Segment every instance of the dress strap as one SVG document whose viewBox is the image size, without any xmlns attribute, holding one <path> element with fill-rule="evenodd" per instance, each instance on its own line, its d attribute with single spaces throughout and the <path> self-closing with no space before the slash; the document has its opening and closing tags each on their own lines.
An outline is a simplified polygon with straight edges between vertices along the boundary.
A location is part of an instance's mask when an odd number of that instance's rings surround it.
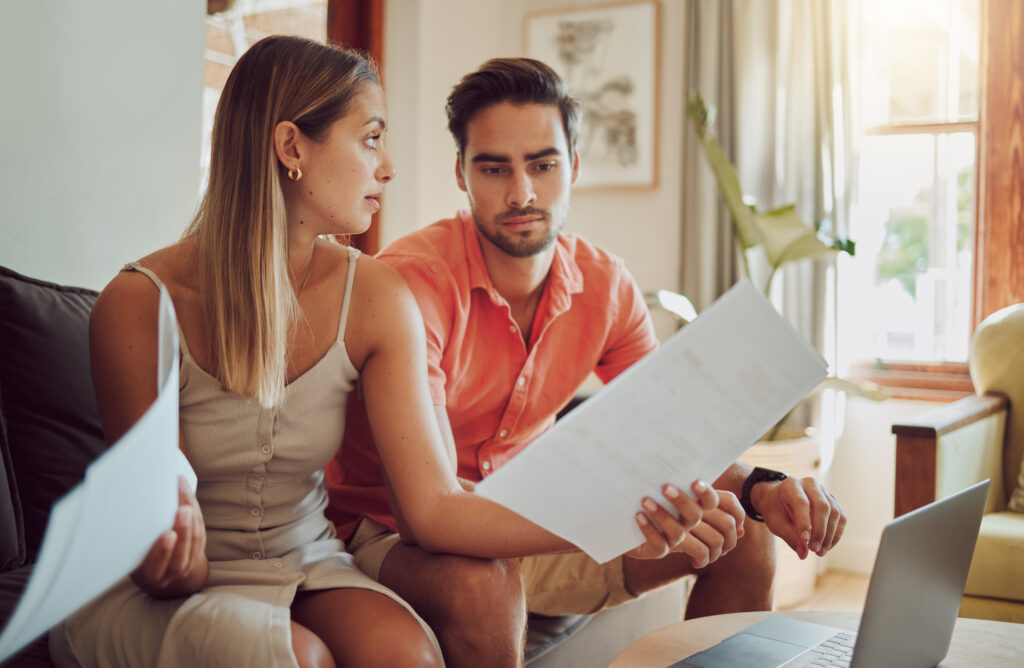
<svg viewBox="0 0 1024 668">
<path fill-rule="evenodd" d="M 158 288 L 165 287 L 163 282 L 159 278 L 153 271 L 143 266 L 137 262 L 130 262 L 123 266 L 122 271 L 133 271 L 138 272 L 148 277 Z M 183 331 L 179 322 L 176 317 L 176 325 L 178 329 L 179 339 L 179 345 L 182 352 L 186 355 L 190 355 Z"/>
<path fill-rule="evenodd" d="M 338 339 L 343 341 L 348 316 L 351 299 L 351 295 L 354 279 L 356 263 L 361 251 L 351 246 L 348 250 L 348 267 L 343 302 L 338 331 Z"/>
</svg>

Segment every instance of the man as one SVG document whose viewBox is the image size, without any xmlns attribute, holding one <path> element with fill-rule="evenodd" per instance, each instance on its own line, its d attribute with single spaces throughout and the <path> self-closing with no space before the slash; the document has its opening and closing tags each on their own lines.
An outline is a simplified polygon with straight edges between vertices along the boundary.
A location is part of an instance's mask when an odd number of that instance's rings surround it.
<svg viewBox="0 0 1024 668">
<path fill-rule="evenodd" d="M 408 235 L 381 253 L 380 258 L 399 271 L 415 295 L 426 325 L 430 387 L 442 430 L 457 455 L 457 471 L 468 487 L 494 471 L 546 430 L 592 370 L 607 383 L 658 345 L 641 293 L 620 260 L 574 236 L 561 233 L 568 216 L 571 185 L 578 177 L 579 159 L 575 149 L 580 112 L 560 78 L 545 64 L 529 59 L 493 59 L 462 79 L 447 100 L 448 125 L 457 145 L 455 172 L 459 187 L 467 193 L 471 210 Z M 449 665 L 516 665 L 521 659 L 525 605 L 529 611 L 550 615 L 591 612 L 617 605 L 693 572 L 699 576 L 688 605 L 688 616 L 770 608 L 774 565 L 772 533 L 781 536 L 803 558 L 811 551 L 824 555 L 841 536 L 846 521 L 836 501 L 811 479 L 795 480 L 734 464 L 713 486 L 742 498 L 747 514 L 766 523 L 744 522 L 745 536 L 735 545 L 713 545 L 702 559 L 675 552 L 662 559 L 645 561 L 622 557 L 600 566 L 579 552 L 498 562 L 430 553 L 400 540 L 361 403 L 353 392 L 344 443 L 328 470 L 331 504 L 328 513 L 364 570 L 403 596 L 435 628 Z"/>
</svg>

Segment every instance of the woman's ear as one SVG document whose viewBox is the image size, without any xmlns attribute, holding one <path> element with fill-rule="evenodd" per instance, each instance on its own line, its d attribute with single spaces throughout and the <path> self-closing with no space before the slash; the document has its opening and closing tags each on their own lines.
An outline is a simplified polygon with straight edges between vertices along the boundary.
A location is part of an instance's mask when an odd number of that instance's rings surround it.
<svg viewBox="0 0 1024 668">
<path fill-rule="evenodd" d="M 293 170 L 299 167 L 302 152 L 301 147 L 302 133 L 292 121 L 282 121 L 275 126 L 273 136 L 274 149 L 279 162 L 288 170 Z"/>
</svg>

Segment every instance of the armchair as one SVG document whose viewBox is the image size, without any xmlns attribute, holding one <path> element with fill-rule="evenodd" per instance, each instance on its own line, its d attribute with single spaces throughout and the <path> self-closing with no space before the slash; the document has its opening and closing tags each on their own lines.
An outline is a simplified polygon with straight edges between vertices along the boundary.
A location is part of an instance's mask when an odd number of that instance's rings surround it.
<svg viewBox="0 0 1024 668">
<path fill-rule="evenodd" d="M 971 346 L 970 373 L 977 394 L 926 413 L 910 421 L 891 427 L 896 437 L 895 513 L 896 517 L 985 478 L 991 478 L 991 488 L 960 610 L 960 616 L 1024 623 L 1024 473 L 1021 468 L 1024 451 L 1024 304 L 1015 304 L 991 315 L 978 326 Z"/>
</svg>

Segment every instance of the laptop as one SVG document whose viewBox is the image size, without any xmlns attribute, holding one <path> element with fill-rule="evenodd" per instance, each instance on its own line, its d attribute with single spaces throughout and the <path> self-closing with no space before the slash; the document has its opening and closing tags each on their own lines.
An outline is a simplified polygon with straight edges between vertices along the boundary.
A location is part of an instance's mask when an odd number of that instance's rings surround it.
<svg viewBox="0 0 1024 668">
<path fill-rule="evenodd" d="M 884 666 L 936 666 L 947 654 L 987 498 L 989 479 L 953 495 L 920 508 L 891 521 L 883 531 L 871 578 L 858 633 L 778 616 L 771 617 L 728 638 L 713 647 L 673 664 L 668 668 L 765 668 L 832 665 L 856 668 Z"/>
</svg>

